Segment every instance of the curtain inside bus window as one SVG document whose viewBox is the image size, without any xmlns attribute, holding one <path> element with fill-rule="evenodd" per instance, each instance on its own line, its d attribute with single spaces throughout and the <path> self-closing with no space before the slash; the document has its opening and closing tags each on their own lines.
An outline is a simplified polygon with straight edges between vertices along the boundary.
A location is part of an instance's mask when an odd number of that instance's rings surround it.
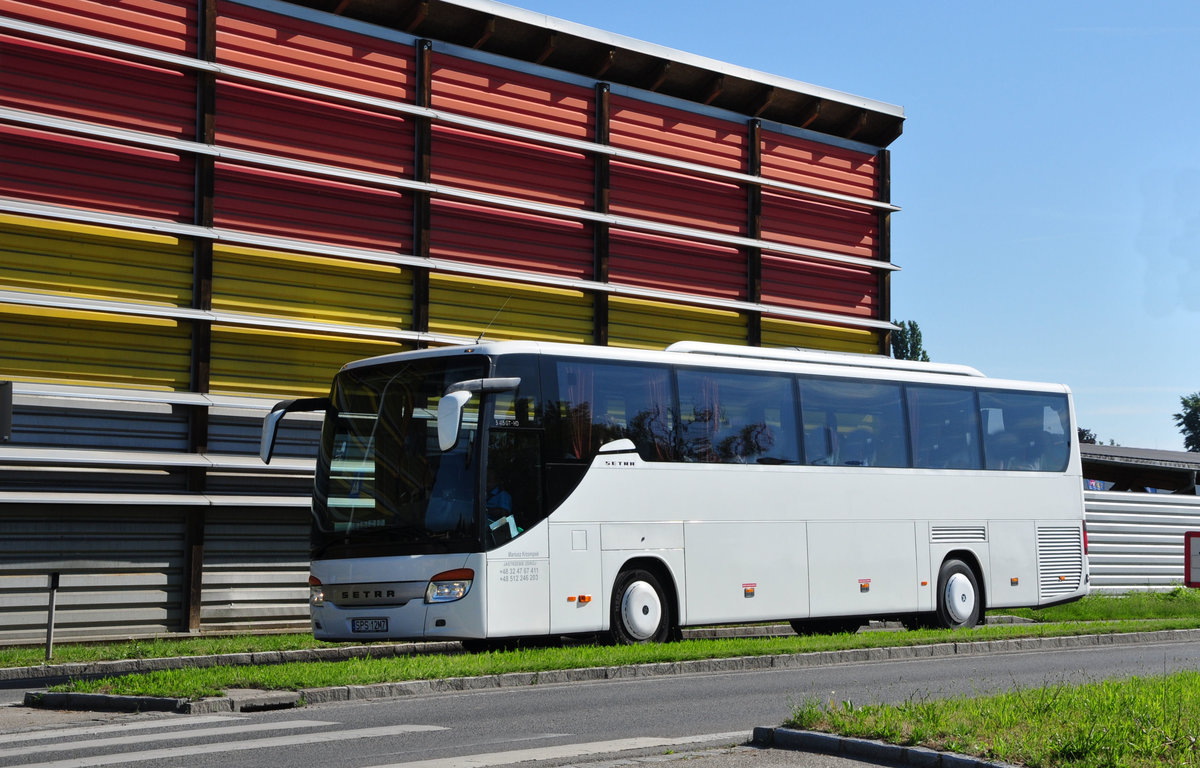
<svg viewBox="0 0 1200 768">
<path fill-rule="evenodd" d="M 979 418 L 974 389 L 907 385 L 906 390 L 913 449 L 913 462 L 915 467 L 941 469 L 979 469 L 983 467 L 979 435 Z"/>
<path fill-rule="evenodd" d="M 1050 393 L 1029 393 L 998 391 L 983 391 L 979 396 L 984 429 L 984 449 L 986 464 L 988 469 L 1060 472 L 1065 470 L 1069 459 L 1069 418 L 1066 395 Z"/>
<path fill-rule="evenodd" d="M 807 463 L 852 466 L 909 467 L 908 433 L 900 385 L 847 379 L 820 379 L 804 377 L 800 383 Z"/>
<path fill-rule="evenodd" d="M 697 369 L 680 369 L 677 374 L 680 397 L 680 455 L 686 461 L 732 463 L 799 464 L 799 442 L 796 430 L 794 391 L 789 377 L 768 374 L 753 374 Z"/>
</svg>

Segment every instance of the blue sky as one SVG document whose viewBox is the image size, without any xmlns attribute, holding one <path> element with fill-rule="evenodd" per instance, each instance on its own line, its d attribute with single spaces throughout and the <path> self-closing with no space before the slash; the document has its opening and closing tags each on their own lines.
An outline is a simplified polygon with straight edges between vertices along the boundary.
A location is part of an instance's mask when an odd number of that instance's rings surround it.
<svg viewBox="0 0 1200 768">
<path fill-rule="evenodd" d="M 1080 424 L 1122 445 L 1182 451 L 1182 438 L 1172 420 L 1182 395 L 1200 390 L 1200 2 L 1164 2 L 838 3 L 791 0 L 602 0 L 519 0 L 515 6 L 665 46 L 903 107 L 906 115 L 904 135 L 892 144 L 892 200 L 903 209 L 892 217 L 892 259 L 903 270 L 892 277 L 893 318 L 917 320 L 932 359 L 973 365 L 991 376 L 1067 383 L 1074 390 Z"/>
</svg>

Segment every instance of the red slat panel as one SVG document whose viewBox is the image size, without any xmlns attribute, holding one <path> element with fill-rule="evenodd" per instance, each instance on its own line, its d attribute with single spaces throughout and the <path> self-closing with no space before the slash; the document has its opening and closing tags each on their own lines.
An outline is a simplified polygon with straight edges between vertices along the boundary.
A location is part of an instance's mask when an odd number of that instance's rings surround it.
<svg viewBox="0 0 1200 768">
<path fill-rule="evenodd" d="M 173 0 L 123 0 L 119 3 L 108 0 L 5 0 L 2 10 L 5 15 L 46 25 L 187 56 L 195 56 L 196 3 Z"/>
<path fill-rule="evenodd" d="M 591 225 L 578 221 L 562 220 L 452 201 L 434 199 L 431 223 L 431 256 L 457 261 L 530 271 L 574 278 L 590 279 L 593 273 L 593 233 Z"/>
<path fill-rule="evenodd" d="M 614 146 L 732 171 L 744 172 L 746 168 L 747 129 L 744 125 L 668 107 L 613 95 L 610 104 L 610 142 Z"/>
<path fill-rule="evenodd" d="M 129 147 L 111 143 L 0 124 L 0 195 L 54 204 L 179 221 L 190 221 L 193 216 L 194 165 L 192 159 L 166 152 Z"/>
<path fill-rule="evenodd" d="M 592 104 L 594 97 L 591 89 L 525 73 L 436 53 L 431 57 L 432 107 L 491 121 L 579 139 L 590 139 L 594 134 Z"/>
<path fill-rule="evenodd" d="M 610 213 L 735 235 L 745 234 L 747 221 L 747 205 L 745 191 L 737 184 L 685 175 L 681 173 L 632 165 L 615 161 L 611 164 L 610 197 Z"/>
<path fill-rule="evenodd" d="M 218 81 L 215 128 L 217 144 L 348 168 L 398 176 L 411 176 L 414 152 L 412 123 L 397 115 L 377 113 L 343 104 L 320 101 L 306 96 L 285 92 L 275 92 L 254 86 Z"/>
<path fill-rule="evenodd" d="M 88 51 L 77 51 L 55 45 L 0 35 L 0 47 L 3 51 L 4 76 L 0 80 L 0 104 L 9 107 L 184 139 L 193 139 L 195 122 L 195 79 L 193 75 L 132 62 L 126 62 Z"/>
<path fill-rule="evenodd" d="M 410 248 L 412 209 L 411 199 L 395 190 L 373 188 L 324 179 L 218 162 L 216 166 L 214 222 L 216 226 L 292 238 L 369 248 L 403 250 Z"/>
<path fill-rule="evenodd" d="M 762 150 L 762 175 L 767 178 L 870 199 L 877 198 L 878 182 L 878 165 L 874 155 L 836 147 L 781 134 L 763 131 L 761 140 Z"/>
<path fill-rule="evenodd" d="M 610 232 L 609 276 L 612 282 L 731 299 L 746 298 L 747 267 L 745 257 L 738 248 L 691 241 L 613 228 Z"/>
<path fill-rule="evenodd" d="M 339 89 L 404 102 L 409 101 L 413 51 L 410 46 L 256 9 L 230 2 L 218 2 L 217 55 L 218 62 Z"/>
<path fill-rule="evenodd" d="M 540 147 L 516 140 L 471 133 L 443 127 L 435 127 L 431 147 L 431 180 L 437 183 L 528 200 L 577 208 L 591 209 L 594 189 L 594 161 L 582 153 Z"/>
<path fill-rule="evenodd" d="M 764 191 L 762 198 L 761 226 L 764 239 L 793 245 L 818 249 L 865 258 L 878 258 L 878 217 L 873 211 L 864 208 L 823 202 Z"/>
<path fill-rule="evenodd" d="M 763 302 L 808 310 L 843 314 L 858 317 L 874 318 L 878 305 L 879 284 L 875 273 L 870 269 L 799 260 L 790 256 L 764 253 L 762 257 Z"/>
</svg>

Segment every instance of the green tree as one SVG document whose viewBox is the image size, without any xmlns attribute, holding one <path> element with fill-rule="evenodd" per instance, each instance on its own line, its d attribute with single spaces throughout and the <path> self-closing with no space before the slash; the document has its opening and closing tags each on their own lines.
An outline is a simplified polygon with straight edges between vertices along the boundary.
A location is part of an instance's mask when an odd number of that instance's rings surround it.
<svg viewBox="0 0 1200 768">
<path fill-rule="evenodd" d="M 1180 398 L 1182 408 L 1181 412 L 1173 415 L 1176 424 L 1184 436 L 1185 449 L 1192 452 L 1200 452 L 1200 391 Z"/>
<path fill-rule="evenodd" d="M 1097 444 L 1097 436 L 1093 431 L 1082 427 L 1078 427 L 1078 440 L 1080 444 Z"/>
<path fill-rule="evenodd" d="M 902 321 L 894 320 L 893 322 L 899 328 L 891 333 L 892 354 L 895 359 L 929 362 L 930 358 L 923 347 L 920 329 L 915 321 Z"/>
</svg>

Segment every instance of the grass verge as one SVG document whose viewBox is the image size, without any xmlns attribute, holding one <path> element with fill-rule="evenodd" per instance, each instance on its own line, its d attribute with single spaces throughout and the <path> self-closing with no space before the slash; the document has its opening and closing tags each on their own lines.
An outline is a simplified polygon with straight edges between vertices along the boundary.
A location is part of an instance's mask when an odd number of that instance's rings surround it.
<svg viewBox="0 0 1200 768">
<path fill-rule="evenodd" d="M 924 645 L 935 643 L 980 641 L 1193 628 L 1200 627 L 1200 618 L 1123 622 L 1105 622 L 990 626 L 958 631 L 933 630 L 768 638 L 734 638 L 715 640 L 693 640 L 657 645 L 633 646 L 603 646 L 589 645 L 539 648 L 471 654 L 431 654 L 379 659 L 359 658 L 336 662 L 301 662 L 259 666 L 172 670 L 67 683 L 52 690 L 197 698 L 215 695 L 226 688 L 250 688 L 287 690 L 338 685 L 360 685 L 376 683 L 665 662 L 878 647 Z"/>
<path fill-rule="evenodd" d="M 1169 675 L 1076 685 L 1059 684 L 984 697 L 910 701 L 897 705 L 859 705 L 809 700 L 795 706 L 787 727 L 816 730 L 910 746 L 923 746 L 987 759 L 1042 768 L 1109 766 L 1143 767 L 1196 765 L 1200 760 L 1200 672 L 1188 671 Z"/>
<path fill-rule="evenodd" d="M 61 643 L 55 646 L 53 663 L 71 663 L 131 659 L 308 649 L 337 645 L 316 640 L 309 634 L 295 634 L 186 637 L 106 643 Z M 1181 587 L 1166 593 L 1129 593 L 1121 595 L 1092 595 L 1076 602 L 1044 609 L 1007 609 L 1002 612 L 1031 619 L 1039 623 L 1136 620 L 1147 619 L 1190 619 L 1200 616 L 1200 590 L 1189 590 Z M 35 666 L 44 662 L 44 647 L 37 646 L 0 647 L 0 667 Z"/>
</svg>

